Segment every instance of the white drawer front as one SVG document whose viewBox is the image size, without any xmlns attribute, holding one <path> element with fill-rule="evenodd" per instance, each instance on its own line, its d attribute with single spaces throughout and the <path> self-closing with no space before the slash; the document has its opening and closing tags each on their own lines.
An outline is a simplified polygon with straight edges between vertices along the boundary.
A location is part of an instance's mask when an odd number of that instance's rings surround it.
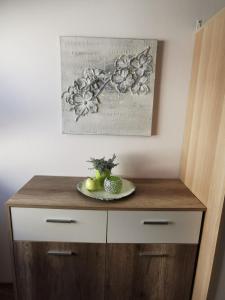
<svg viewBox="0 0 225 300">
<path fill-rule="evenodd" d="M 155 211 L 147 212 L 115 211 L 108 211 L 108 228 L 107 241 L 110 243 L 190 243 L 197 244 L 199 240 L 199 236 L 202 216 L 202 212 L 184 211 L 186 212 L 176 211 L 165 212 Z"/>
<path fill-rule="evenodd" d="M 46 241 L 78 242 L 106 243 L 107 211 L 74 210 L 60 209 L 50 209 L 28 208 L 15 208 L 11 208 L 13 235 L 14 240 Z"/>
</svg>

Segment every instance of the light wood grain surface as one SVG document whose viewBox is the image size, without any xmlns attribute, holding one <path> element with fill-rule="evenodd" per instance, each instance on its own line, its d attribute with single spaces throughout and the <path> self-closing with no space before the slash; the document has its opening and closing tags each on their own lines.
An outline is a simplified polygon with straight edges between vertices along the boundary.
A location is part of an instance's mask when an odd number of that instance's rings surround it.
<svg viewBox="0 0 225 300">
<path fill-rule="evenodd" d="M 193 294 L 193 300 L 206 300 L 212 275 L 213 265 L 221 219 L 221 215 L 224 203 L 225 189 L 225 8 L 207 23 L 201 30 L 196 33 L 191 82 L 189 92 L 189 101 L 187 114 L 187 118 L 181 165 L 181 178 L 187 186 L 207 207 L 205 218 L 201 245 Z"/>
<path fill-rule="evenodd" d="M 188 189 L 179 179 L 130 179 L 136 186 L 136 192 L 132 195 L 126 198 L 116 201 L 107 202 L 86 197 L 79 193 L 76 189 L 76 184 L 84 178 L 74 177 L 42 176 L 34 176 L 31 180 L 12 197 L 6 204 L 10 206 L 27 207 L 63 208 L 79 209 L 126 210 L 197 210 L 204 211 L 205 207 Z"/>
</svg>

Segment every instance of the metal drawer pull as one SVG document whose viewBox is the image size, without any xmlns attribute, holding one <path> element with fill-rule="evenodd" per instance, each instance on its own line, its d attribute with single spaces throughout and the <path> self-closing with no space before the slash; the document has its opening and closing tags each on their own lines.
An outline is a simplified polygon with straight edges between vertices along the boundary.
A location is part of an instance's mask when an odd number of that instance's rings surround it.
<svg viewBox="0 0 225 300">
<path fill-rule="evenodd" d="M 168 225 L 173 223 L 170 221 L 164 220 L 166 221 L 163 220 L 159 221 L 161 220 L 157 221 L 142 221 L 141 223 L 144 225 Z"/>
<path fill-rule="evenodd" d="M 145 252 L 141 252 L 140 251 L 139 256 L 144 256 L 159 257 L 168 257 L 168 254 L 162 253 L 153 253 L 149 251 L 150 252 L 147 251 Z"/>
<path fill-rule="evenodd" d="M 49 255 L 62 256 L 67 256 L 78 255 L 74 252 L 70 251 L 62 251 L 54 250 L 50 250 L 46 253 Z"/>
<path fill-rule="evenodd" d="M 46 222 L 51 223 L 76 223 L 77 221 L 76 220 L 68 219 L 46 219 Z"/>
</svg>

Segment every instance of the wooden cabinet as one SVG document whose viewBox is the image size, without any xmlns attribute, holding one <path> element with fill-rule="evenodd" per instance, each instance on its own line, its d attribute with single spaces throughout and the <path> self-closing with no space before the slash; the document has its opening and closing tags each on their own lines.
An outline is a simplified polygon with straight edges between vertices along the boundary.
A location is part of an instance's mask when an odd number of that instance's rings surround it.
<svg viewBox="0 0 225 300">
<path fill-rule="evenodd" d="M 43 242 L 15 241 L 14 246 L 15 270 L 16 274 L 19 300 L 40 300 L 44 299 L 53 300 L 70 300 L 74 299 L 81 300 L 93 299 L 122 300 L 135 300 L 139 299 L 148 300 L 170 300 L 179 299 L 186 300 L 190 299 L 194 268 L 197 250 L 197 245 L 187 244 L 98 244 L 73 243 Z"/>
<path fill-rule="evenodd" d="M 16 241 L 14 244 L 15 269 L 17 281 L 17 291 L 19 300 L 70 300 L 104 299 L 105 273 L 105 252 L 106 244 L 69 243 Z"/>
<path fill-rule="evenodd" d="M 179 181 L 162 181 L 158 180 L 153 184 L 146 180 L 141 184 L 137 183 L 137 189 L 135 195 L 128 199 L 108 203 L 83 197 L 75 191 L 70 177 L 41 177 L 35 177 L 8 202 L 10 221 L 13 259 L 17 300 L 70 300 L 74 299 L 79 300 L 184 300 L 190 299 L 192 290 L 202 218 L 204 207 Z M 149 184 L 151 188 L 148 192 Z"/>
<path fill-rule="evenodd" d="M 197 245 L 187 244 L 108 244 L 106 256 L 106 299 L 109 300 L 125 300 L 123 299 L 132 300 L 140 299 L 147 300 L 189 300 L 191 296 L 191 291 L 196 257 L 197 249 Z"/>
</svg>

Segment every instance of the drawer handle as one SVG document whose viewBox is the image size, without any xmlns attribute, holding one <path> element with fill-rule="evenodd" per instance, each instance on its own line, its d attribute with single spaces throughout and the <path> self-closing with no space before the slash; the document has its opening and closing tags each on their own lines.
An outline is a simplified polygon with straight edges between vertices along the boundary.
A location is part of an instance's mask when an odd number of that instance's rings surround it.
<svg viewBox="0 0 225 300">
<path fill-rule="evenodd" d="M 171 221 L 163 220 L 159 221 L 161 220 L 157 221 L 142 221 L 141 223 L 144 225 L 168 225 L 173 223 Z"/>
<path fill-rule="evenodd" d="M 139 256 L 144 256 L 159 257 L 168 257 L 168 254 L 164 253 L 153 253 L 149 251 L 145 251 L 147 252 L 141 252 L 140 251 Z"/>
<path fill-rule="evenodd" d="M 54 250 L 50 250 L 46 253 L 49 255 L 60 256 L 67 256 L 78 255 L 74 252 L 70 251 L 62 251 Z"/>
<path fill-rule="evenodd" d="M 51 223 L 76 223 L 77 221 L 76 220 L 68 219 L 46 219 L 46 222 Z"/>
</svg>

